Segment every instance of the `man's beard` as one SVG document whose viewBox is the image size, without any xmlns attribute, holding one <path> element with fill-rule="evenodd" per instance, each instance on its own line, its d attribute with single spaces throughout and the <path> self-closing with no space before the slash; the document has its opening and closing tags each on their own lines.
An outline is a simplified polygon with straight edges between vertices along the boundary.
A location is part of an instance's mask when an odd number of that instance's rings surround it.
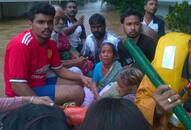
<svg viewBox="0 0 191 130">
<path fill-rule="evenodd" d="M 104 37 L 105 33 L 105 31 L 101 32 L 97 31 L 95 32 L 93 32 L 93 34 L 96 38 L 100 38 Z"/>
<path fill-rule="evenodd" d="M 137 38 L 140 34 L 141 33 L 136 33 L 134 34 L 128 34 L 126 35 L 130 38 Z"/>
<path fill-rule="evenodd" d="M 60 27 L 55 27 L 54 30 L 56 32 L 62 32 L 64 27 L 64 26 Z"/>
</svg>

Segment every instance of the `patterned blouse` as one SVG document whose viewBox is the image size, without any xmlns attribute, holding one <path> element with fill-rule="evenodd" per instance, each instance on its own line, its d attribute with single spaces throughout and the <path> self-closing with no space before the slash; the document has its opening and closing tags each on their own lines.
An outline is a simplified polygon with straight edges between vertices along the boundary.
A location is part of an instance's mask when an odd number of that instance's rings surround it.
<svg viewBox="0 0 191 130">
<path fill-rule="evenodd" d="M 10 97 L 6 97 L 4 98 L 0 98 L 0 112 L 7 112 L 15 109 L 21 106 L 22 106 L 22 97 L 16 97 L 8 98 Z"/>
</svg>

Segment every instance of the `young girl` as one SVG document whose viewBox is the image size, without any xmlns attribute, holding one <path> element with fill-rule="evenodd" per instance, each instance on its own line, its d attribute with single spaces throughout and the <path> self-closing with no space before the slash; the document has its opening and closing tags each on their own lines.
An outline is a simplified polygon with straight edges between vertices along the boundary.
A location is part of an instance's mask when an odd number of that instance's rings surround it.
<svg viewBox="0 0 191 130">
<path fill-rule="evenodd" d="M 91 87 L 91 88 L 94 94 L 96 100 L 97 99 L 105 97 L 120 97 L 134 101 L 136 92 L 139 85 L 142 79 L 143 75 L 143 74 L 139 69 L 133 68 L 126 68 L 120 72 L 117 77 L 117 82 L 111 83 L 102 89 L 102 90 L 99 94 L 96 90 L 96 87 L 94 83 Z"/>
</svg>

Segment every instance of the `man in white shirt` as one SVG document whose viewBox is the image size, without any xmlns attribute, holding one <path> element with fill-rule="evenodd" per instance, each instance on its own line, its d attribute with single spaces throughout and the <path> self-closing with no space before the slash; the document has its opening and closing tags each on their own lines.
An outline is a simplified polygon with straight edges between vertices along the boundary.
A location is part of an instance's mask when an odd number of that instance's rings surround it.
<svg viewBox="0 0 191 130">
<path fill-rule="evenodd" d="M 156 10 L 157 12 L 158 0 L 145 0 L 145 3 L 144 8 L 145 12 L 142 22 L 142 24 L 146 25 L 152 29 L 157 33 L 158 33 L 159 37 L 165 34 L 165 24 L 163 20 L 156 16 L 155 17 Z"/>
<path fill-rule="evenodd" d="M 121 41 L 120 37 L 110 32 L 107 32 L 106 29 L 106 24 L 104 16 L 102 16 L 102 15 L 97 13 L 95 14 L 94 14 L 90 17 L 89 22 L 92 34 L 88 35 L 83 46 L 81 53 L 83 56 L 87 56 L 95 63 L 97 63 L 99 60 L 99 50 L 103 42 L 108 42 L 113 43 L 117 50 L 117 48 L 118 44 L 122 42 Z"/>
</svg>

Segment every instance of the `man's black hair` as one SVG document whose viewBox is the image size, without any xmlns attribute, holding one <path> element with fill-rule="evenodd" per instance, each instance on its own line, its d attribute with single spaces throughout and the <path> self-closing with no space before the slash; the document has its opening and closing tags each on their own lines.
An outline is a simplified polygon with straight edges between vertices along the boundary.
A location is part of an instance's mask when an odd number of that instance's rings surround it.
<svg viewBox="0 0 191 130">
<path fill-rule="evenodd" d="M 73 3 L 77 5 L 77 4 L 76 0 L 68 0 L 67 2 L 66 0 L 65 6 L 62 8 L 66 9 L 66 8 L 69 3 Z"/>
<path fill-rule="evenodd" d="M 41 13 L 42 14 L 49 15 L 54 17 L 55 13 L 55 10 L 53 6 L 47 3 L 39 2 L 35 3 L 34 4 L 26 14 L 27 18 L 31 21 L 33 21 L 35 17 L 36 14 L 40 14 Z"/>
<path fill-rule="evenodd" d="M 89 19 L 89 24 L 92 25 L 96 24 L 100 24 L 105 26 L 106 24 L 104 16 L 98 13 L 96 13 L 92 15 Z"/>
<path fill-rule="evenodd" d="M 103 42 L 101 45 L 101 50 L 104 45 L 108 45 L 111 46 L 112 50 L 114 56 L 117 57 L 117 51 L 115 46 L 113 46 L 115 45 L 110 42 L 106 41 L 107 42 Z"/>
<path fill-rule="evenodd" d="M 150 1 L 152 0 L 145 0 L 144 2 L 144 6 L 145 5 Z M 153 0 L 156 1 L 158 2 L 158 0 Z"/>
<path fill-rule="evenodd" d="M 150 130 L 148 122 L 146 120 L 143 115 L 134 103 L 129 100 L 121 98 L 103 98 L 91 106 L 88 110 L 86 114 L 86 116 L 82 124 L 81 125 L 80 130 Z"/>
<path fill-rule="evenodd" d="M 61 109 L 56 107 L 43 105 L 28 104 L 11 112 L 6 116 L 2 123 L 4 125 L 2 130 L 68 130 L 68 126 L 66 122 L 66 117 L 64 113 Z"/>
<path fill-rule="evenodd" d="M 131 9 L 127 10 L 123 15 L 122 14 L 120 20 L 121 24 L 123 24 L 126 17 L 133 16 L 137 16 L 140 20 L 141 22 L 142 17 L 141 13 L 140 13 L 136 10 Z"/>
</svg>

